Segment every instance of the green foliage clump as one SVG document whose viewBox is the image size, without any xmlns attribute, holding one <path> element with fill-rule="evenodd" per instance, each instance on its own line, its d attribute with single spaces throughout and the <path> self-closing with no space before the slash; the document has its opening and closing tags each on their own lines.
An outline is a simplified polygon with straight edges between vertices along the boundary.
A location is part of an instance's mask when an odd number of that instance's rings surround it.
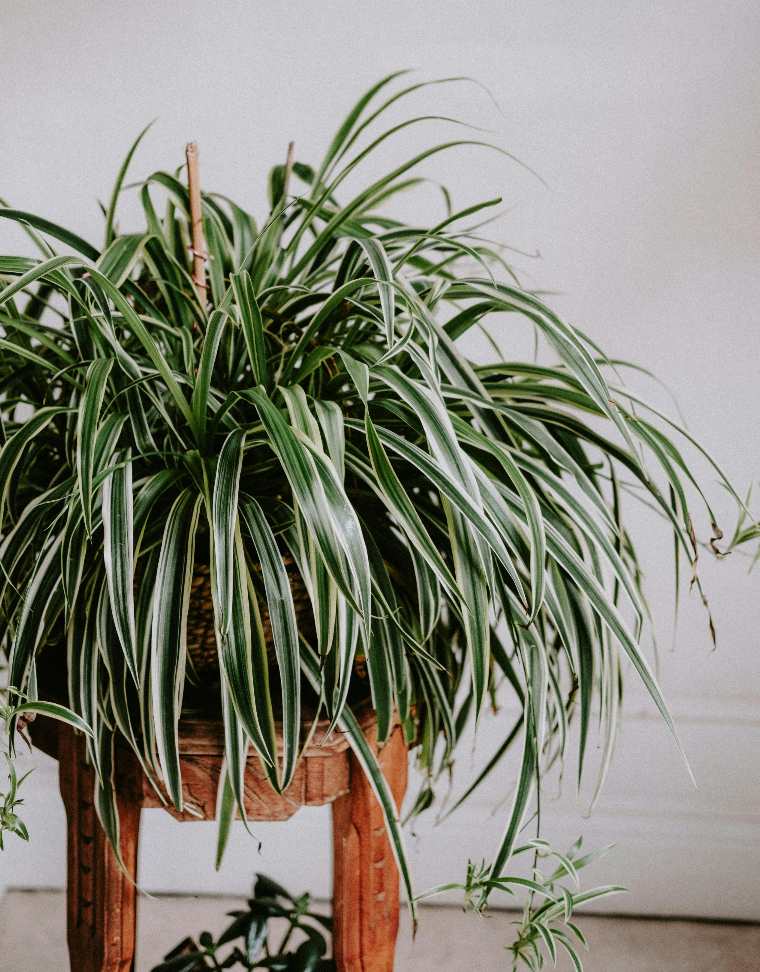
<svg viewBox="0 0 760 972">
<path fill-rule="evenodd" d="M 280 885 L 262 874 L 257 874 L 252 896 L 246 903 L 246 908 L 227 913 L 233 920 L 216 939 L 206 930 L 195 938 L 188 937 L 178 944 L 152 972 L 200 972 L 232 968 L 247 971 L 266 969 L 276 972 L 335 972 L 335 963 L 326 957 L 332 924 L 330 918 L 312 910 L 310 894 L 304 893 L 296 898 Z M 284 925 L 284 930 L 275 934 L 272 925 L 273 921 Z"/>
<path fill-rule="evenodd" d="M 520 282 L 480 225 L 499 200 L 446 211 L 431 225 L 407 224 L 386 214 L 387 201 L 424 183 L 416 169 L 446 150 L 483 144 L 472 137 L 434 144 L 346 196 L 347 187 L 376 148 L 431 119 L 416 116 L 382 129 L 385 112 L 419 88 L 392 75 L 359 99 L 316 168 L 298 160 L 274 168 L 269 179 L 270 209 L 261 221 L 225 196 L 209 191 L 201 197 L 207 254 L 193 254 L 189 193 L 177 174 L 157 171 L 130 188 L 124 182 L 137 142 L 117 177 L 100 246 L 37 215 L 6 208 L 0 214 L 26 231 L 39 256 L 0 256 L 0 618 L 12 689 L 35 700 L 50 671 L 60 671 L 67 707 L 89 728 L 100 818 L 116 847 L 119 826 L 109 782 L 113 738 L 126 740 L 166 800 L 183 805 L 177 728 L 189 690 L 214 705 L 225 721 L 226 757 L 220 833 L 222 846 L 236 806 L 242 809 L 246 749 L 257 752 L 276 791 L 289 786 L 306 726 L 321 712 L 348 737 L 380 799 L 409 898 L 415 900 L 394 803 L 351 708 L 369 695 L 382 744 L 399 718 L 425 777 L 417 810 L 441 800 L 460 738 L 499 693 L 510 696 L 501 744 L 464 796 L 514 747 L 519 748 L 519 776 L 500 844 L 491 851 L 490 876 L 498 879 L 511 857 L 543 769 L 565 754 L 576 719 L 579 769 L 598 726 L 604 773 L 614 746 L 623 681 L 633 668 L 671 729 L 671 718 L 642 646 L 648 617 L 635 541 L 626 525 L 628 504 L 639 499 L 655 510 L 655 525 L 673 536 L 676 562 L 694 572 L 700 548 L 696 531 L 718 530 L 688 458 L 699 446 L 681 428 L 637 397 L 598 347 Z M 193 573 L 198 563 L 210 569 L 220 677 L 215 685 L 199 678 L 187 654 L 186 623 Z M 520 359 L 502 350 L 517 326 L 533 331 L 552 363 Z M 308 595 L 312 624 L 298 628 L 287 563 L 294 562 Z M 122 232 L 116 204 L 128 189 L 140 198 L 143 226 Z M 469 359 L 462 341 L 474 330 L 490 335 L 495 359 L 484 366 Z M 272 624 L 272 652 L 263 634 L 263 604 Z M 205 257 L 203 281 L 193 280 L 193 257 Z"/>
</svg>

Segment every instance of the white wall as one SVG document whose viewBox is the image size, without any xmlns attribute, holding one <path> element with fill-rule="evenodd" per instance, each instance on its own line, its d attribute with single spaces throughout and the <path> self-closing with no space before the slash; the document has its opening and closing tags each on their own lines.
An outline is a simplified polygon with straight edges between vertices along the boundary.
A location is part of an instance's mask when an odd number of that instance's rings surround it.
<svg viewBox="0 0 760 972">
<path fill-rule="evenodd" d="M 355 96 L 390 69 L 414 65 L 423 77 L 472 74 L 493 90 L 503 115 L 473 86 L 439 88 L 417 98 L 416 109 L 458 115 L 493 128 L 499 141 L 540 172 L 548 189 L 501 159 L 468 150 L 425 168 L 449 183 L 459 203 L 503 193 L 507 210 L 499 232 L 508 241 L 543 258 L 516 260 L 528 282 L 559 291 L 554 304 L 618 356 L 634 358 L 655 370 L 673 389 L 689 422 L 742 488 L 760 473 L 758 307 L 760 303 L 760 72 L 760 6 L 752 0 L 730 2 L 466 3 L 441 2 L 199 3 L 2 1 L 0 196 L 99 238 L 100 224 L 94 197 L 104 198 L 127 144 L 150 117 L 159 119 L 136 161 L 135 174 L 179 164 L 186 139 L 201 141 L 203 181 L 255 206 L 262 198 L 262 175 L 295 137 L 299 158 L 314 160 Z M 623 880 L 633 891 L 615 909 L 760 918 L 759 774 L 760 574 L 748 578 L 744 562 L 704 563 L 704 576 L 718 622 L 719 648 L 711 652 L 703 616 L 692 599 L 684 605 L 675 650 L 671 652 L 669 547 L 644 527 L 649 586 L 663 644 L 662 677 L 700 786 L 692 789 L 667 733 L 637 691 L 631 693 L 621 746 L 605 794 L 591 820 L 584 820 L 568 784 L 561 800 L 547 800 L 544 830 L 561 844 L 583 830 L 592 846 L 615 841 L 619 847 L 595 876 Z M 155 889 L 242 891 L 253 868 L 263 868 L 301 885 L 327 891 L 328 817 L 316 810 L 285 826 L 261 827 L 262 857 L 241 834 L 221 876 L 211 870 L 213 825 L 177 825 L 155 812 L 145 817 L 142 861 L 145 885 Z M 480 856 L 499 839 L 500 821 L 490 813 L 491 800 L 506 797 L 515 773 L 511 764 L 470 807 L 430 834 L 426 824 L 412 841 L 420 886 L 460 874 L 468 856 Z M 43 757 L 27 793 L 34 842 L 0 856 L 0 880 L 12 886 L 56 886 L 63 881 L 63 820 L 52 766 Z M 0 251 L 13 252 L 19 238 L 0 225 Z M 494 726 L 480 731 L 485 753 L 499 737 Z M 375 165 L 406 153 L 397 143 Z M 413 206 L 412 213 L 430 210 L 432 194 Z M 508 333 L 504 343 L 523 349 L 525 340 Z M 718 508 L 728 509 L 718 487 L 713 488 Z"/>
</svg>

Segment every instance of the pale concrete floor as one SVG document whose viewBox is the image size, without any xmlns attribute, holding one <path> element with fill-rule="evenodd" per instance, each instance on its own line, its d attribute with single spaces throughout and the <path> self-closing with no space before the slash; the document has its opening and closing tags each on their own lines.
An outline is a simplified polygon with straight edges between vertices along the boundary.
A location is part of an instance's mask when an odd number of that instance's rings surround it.
<svg viewBox="0 0 760 972">
<path fill-rule="evenodd" d="M 760 926 L 662 920 L 586 917 L 578 920 L 592 946 L 584 964 L 586 972 L 756 972 L 760 967 Z M 416 942 L 412 944 L 406 919 L 399 940 L 397 972 L 496 972 L 510 967 L 502 948 L 516 915 L 502 912 L 481 920 L 452 908 L 425 909 Z M 64 895 L 56 892 L 12 892 L 0 903 L 0 972 L 62 972 L 69 968 L 65 946 Z M 187 934 L 206 929 L 217 933 L 223 925 L 225 912 L 239 905 L 239 899 L 175 897 L 141 899 L 137 972 L 147 972 L 163 954 Z M 557 968 L 566 970 L 571 967 L 560 963 Z"/>
</svg>

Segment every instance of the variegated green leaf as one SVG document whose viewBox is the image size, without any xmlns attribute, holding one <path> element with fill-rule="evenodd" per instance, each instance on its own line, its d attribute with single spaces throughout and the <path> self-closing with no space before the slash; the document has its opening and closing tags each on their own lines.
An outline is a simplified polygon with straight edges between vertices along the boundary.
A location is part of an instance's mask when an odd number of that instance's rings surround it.
<svg viewBox="0 0 760 972">
<path fill-rule="evenodd" d="M 89 537 L 92 533 L 92 513 L 94 504 L 93 483 L 95 468 L 95 447 L 108 378 L 114 363 L 112 358 L 94 360 L 88 369 L 85 381 L 85 390 L 78 410 L 76 435 L 77 447 L 76 459 L 78 490 L 83 513 L 85 528 Z"/>
<path fill-rule="evenodd" d="M 179 752 L 178 727 L 182 701 L 187 650 L 187 615 L 193 571 L 195 542 L 201 499 L 184 490 L 174 502 L 164 528 L 153 591 L 151 647 L 151 681 L 153 718 L 156 726 L 156 742 L 158 757 L 168 794 L 177 809 L 182 809 L 183 799 Z"/>
<path fill-rule="evenodd" d="M 290 783 L 295 770 L 298 753 L 301 721 L 300 658 L 299 638 L 290 580 L 274 535 L 259 504 L 251 497 L 246 497 L 241 508 L 245 525 L 251 537 L 261 568 L 280 679 L 282 702 L 282 728 L 283 752 L 280 785 L 284 790 Z"/>
<path fill-rule="evenodd" d="M 138 653 L 135 620 L 134 591 L 134 542 L 132 464 L 129 453 L 117 458 L 117 464 L 113 471 L 104 481 L 102 499 L 103 543 L 106 575 L 112 616 L 125 659 L 135 684 L 139 684 L 138 665 Z"/>
</svg>

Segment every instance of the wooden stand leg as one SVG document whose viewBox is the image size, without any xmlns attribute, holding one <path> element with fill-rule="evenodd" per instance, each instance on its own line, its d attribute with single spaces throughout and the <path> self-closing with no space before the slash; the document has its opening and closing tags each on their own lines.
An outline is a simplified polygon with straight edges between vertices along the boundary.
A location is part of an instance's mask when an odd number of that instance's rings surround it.
<svg viewBox="0 0 760 972">
<path fill-rule="evenodd" d="M 393 972 L 396 940 L 399 923 L 399 877 L 392 850 L 386 834 L 382 811 L 353 753 L 351 757 L 350 792 L 333 802 L 333 843 L 334 869 L 333 908 L 334 912 L 333 943 L 338 972 Z M 403 800 L 407 783 L 407 750 L 401 730 L 399 726 L 379 753 L 378 760 L 398 806 Z"/>
<path fill-rule="evenodd" d="M 97 818 L 93 802 L 94 771 L 86 761 L 84 740 L 72 732 L 61 732 L 59 736 L 59 759 L 60 785 L 68 820 L 68 856 L 67 923 L 71 972 L 132 972 L 134 965 L 136 926 L 136 887 L 137 849 L 140 813 L 140 802 L 119 800 L 122 857 L 129 876 L 122 872 Z"/>
</svg>

